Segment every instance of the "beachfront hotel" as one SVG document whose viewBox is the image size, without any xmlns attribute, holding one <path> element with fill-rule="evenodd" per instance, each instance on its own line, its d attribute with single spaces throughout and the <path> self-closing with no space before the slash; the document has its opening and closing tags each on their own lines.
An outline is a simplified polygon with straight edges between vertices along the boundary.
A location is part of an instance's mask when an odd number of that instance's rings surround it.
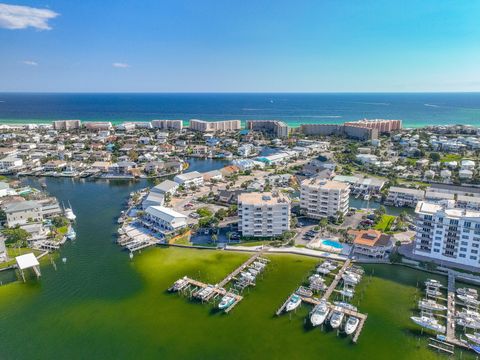
<svg viewBox="0 0 480 360">
<path fill-rule="evenodd" d="M 81 128 L 81 120 L 56 120 L 58 121 L 53 121 L 53 128 L 56 130 L 61 131 L 65 131 L 79 129 Z"/>
<path fill-rule="evenodd" d="M 416 224 L 416 232 L 414 244 L 413 254 L 428 258 L 437 262 L 446 261 L 478 268 L 480 263 L 480 212 L 458 208 L 455 201 L 446 201 L 439 203 L 435 203 L 420 201 L 417 205 L 415 211 L 417 215 Z"/>
<path fill-rule="evenodd" d="M 362 120 L 347 122 L 343 124 L 346 126 L 356 126 L 373 129 L 377 129 L 379 133 L 390 133 L 402 129 L 402 120 L 398 120 L 376 119 L 364 119 Z"/>
<path fill-rule="evenodd" d="M 310 218 L 316 219 L 336 217 L 341 213 L 344 217 L 348 211 L 349 203 L 350 185 L 347 183 L 319 178 L 304 179 L 301 184 L 300 209 Z"/>
<path fill-rule="evenodd" d="M 236 131 L 241 129 L 241 124 L 240 120 L 235 120 L 213 121 L 207 121 L 192 119 L 190 121 L 189 128 L 194 131 L 205 132 L 209 132 L 232 131 Z"/>
<path fill-rule="evenodd" d="M 289 198 L 283 194 L 277 193 L 266 192 L 264 193 L 243 193 L 238 196 L 238 205 L 239 223 L 238 228 L 244 237 L 273 237 L 282 235 L 286 231 L 290 230 L 290 216 L 291 206 Z"/>
<path fill-rule="evenodd" d="M 151 123 L 152 127 L 156 129 L 171 130 L 182 130 L 183 128 L 183 121 L 181 120 L 152 120 Z"/>
<path fill-rule="evenodd" d="M 250 130 L 261 132 L 271 135 L 278 138 L 287 138 L 289 134 L 289 128 L 287 124 L 281 121 L 275 120 L 246 120 L 246 128 Z"/>
</svg>

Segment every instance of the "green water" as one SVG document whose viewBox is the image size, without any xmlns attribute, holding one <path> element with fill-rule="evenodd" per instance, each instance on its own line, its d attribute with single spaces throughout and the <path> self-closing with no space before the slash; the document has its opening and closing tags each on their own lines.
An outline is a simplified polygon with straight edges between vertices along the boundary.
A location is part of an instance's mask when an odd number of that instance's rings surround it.
<svg viewBox="0 0 480 360">
<path fill-rule="evenodd" d="M 217 312 L 210 306 L 192 302 L 186 298 L 167 293 L 166 289 L 179 277 L 187 275 L 215 283 L 243 261 L 249 255 L 222 251 L 167 248 L 154 248 L 137 255 L 130 261 L 128 255 L 113 243 L 116 226 L 115 219 L 130 191 L 145 184 L 90 182 L 52 179 L 47 182 L 49 191 L 63 200 L 70 200 L 77 215 L 77 240 L 64 246 L 59 256 L 68 258 L 65 264 L 57 259 L 57 270 L 49 263 L 43 266 L 41 282 L 30 280 L 27 284 L 17 283 L 0 286 L 0 319 L 1 359 L 140 359 L 144 358 L 171 359 L 191 358 L 208 359 L 218 358 L 249 359 L 262 357 L 272 359 L 322 358 L 371 359 L 433 359 L 439 356 L 426 348 L 426 335 L 420 338 L 418 329 L 408 320 L 417 295 L 416 284 L 426 278 L 425 274 L 401 267 L 381 266 L 366 266 L 367 273 L 375 275 L 362 281 L 356 301 L 362 312 L 368 313 L 368 320 L 357 345 L 352 345 L 349 339 L 329 330 L 312 329 L 304 321 L 309 309 L 305 305 L 294 314 L 275 317 L 274 313 L 291 291 L 297 287 L 316 263 L 315 259 L 284 255 L 273 256 L 267 271 L 254 289 L 248 291 L 244 300 L 228 315 Z"/>
</svg>

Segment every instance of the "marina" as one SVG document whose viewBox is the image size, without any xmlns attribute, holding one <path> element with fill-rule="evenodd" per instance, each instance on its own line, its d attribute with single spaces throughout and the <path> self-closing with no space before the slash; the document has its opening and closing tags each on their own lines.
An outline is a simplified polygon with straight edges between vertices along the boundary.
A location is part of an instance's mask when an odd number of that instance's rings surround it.
<svg viewBox="0 0 480 360">
<path fill-rule="evenodd" d="M 344 323 L 344 332 L 348 335 L 352 335 L 352 342 L 356 344 L 362 331 L 368 315 L 358 312 L 356 307 L 344 301 L 335 301 L 333 304 L 329 302 L 330 298 L 334 292 L 340 293 L 343 299 L 353 297 L 347 295 L 345 291 L 346 287 L 353 293 L 353 285 L 348 280 L 354 273 L 363 274 L 364 270 L 358 267 L 353 267 L 350 259 L 347 259 L 335 275 L 331 283 L 325 290 L 321 298 L 315 297 L 314 292 L 318 293 L 322 291 L 317 287 L 318 277 L 313 276 L 309 277 L 310 285 L 310 289 L 301 286 L 293 293 L 286 300 L 276 311 L 277 316 L 296 309 L 303 302 L 313 306 L 313 310 L 310 314 L 310 320 L 313 326 L 321 325 L 329 318 L 331 328 L 337 329 Z M 331 275 L 331 271 L 335 270 L 338 265 L 326 260 L 318 266 L 316 271 L 327 275 Z M 336 289 L 341 281 L 344 286 L 343 290 Z M 360 280 L 361 276 L 359 276 L 357 284 Z"/>
</svg>

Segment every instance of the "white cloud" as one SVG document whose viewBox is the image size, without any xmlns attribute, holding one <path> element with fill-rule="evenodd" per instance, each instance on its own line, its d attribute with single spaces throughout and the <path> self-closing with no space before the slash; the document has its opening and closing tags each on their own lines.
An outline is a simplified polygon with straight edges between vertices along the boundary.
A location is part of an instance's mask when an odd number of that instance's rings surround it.
<svg viewBox="0 0 480 360">
<path fill-rule="evenodd" d="M 125 63 L 118 62 L 114 62 L 112 65 L 113 67 L 118 68 L 129 68 L 130 66 L 129 64 Z"/>
<path fill-rule="evenodd" d="M 25 60 L 24 59 L 23 64 L 31 66 L 38 66 L 38 63 L 34 61 L 30 60 Z"/>
<path fill-rule="evenodd" d="M 11 30 L 20 29 L 24 29 L 30 27 L 40 30 L 50 30 L 51 28 L 48 23 L 49 20 L 58 16 L 60 14 L 48 9 L 43 9 L 26 6 L 11 5 L 3 3 L 0 3 L 0 28 L 13 29 Z"/>
</svg>

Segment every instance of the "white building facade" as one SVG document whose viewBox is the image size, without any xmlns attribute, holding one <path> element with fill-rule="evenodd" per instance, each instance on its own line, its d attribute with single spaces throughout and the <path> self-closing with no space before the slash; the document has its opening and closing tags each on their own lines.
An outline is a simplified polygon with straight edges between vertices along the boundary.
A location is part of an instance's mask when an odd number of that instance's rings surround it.
<svg viewBox="0 0 480 360">
<path fill-rule="evenodd" d="M 341 213 L 344 217 L 348 211 L 349 203 L 350 185 L 346 183 L 331 180 L 327 180 L 318 178 L 306 179 L 301 183 L 301 188 L 300 207 L 305 214 L 310 218 L 317 219 L 333 217 L 337 217 Z"/>
</svg>

